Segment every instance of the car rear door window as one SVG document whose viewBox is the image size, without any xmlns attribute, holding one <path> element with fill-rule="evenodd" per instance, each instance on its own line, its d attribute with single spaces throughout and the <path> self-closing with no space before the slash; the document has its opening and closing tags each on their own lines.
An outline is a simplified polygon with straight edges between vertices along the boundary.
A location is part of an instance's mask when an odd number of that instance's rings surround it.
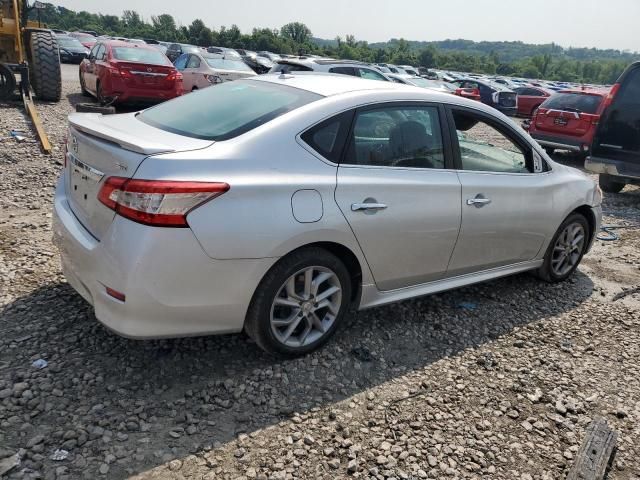
<svg viewBox="0 0 640 480">
<path fill-rule="evenodd" d="M 313 127 L 301 135 L 302 140 L 317 152 L 327 159 L 335 163 L 339 162 L 346 139 L 353 115 L 353 111 L 349 111 L 325 121 Z"/>
<path fill-rule="evenodd" d="M 97 51 L 96 55 L 96 59 L 99 60 L 104 60 L 106 57 L 106 48 L 104 44 L 101 44 Z"/>
<path fill-rule="evenodd" d="M 329 69 L 330 74 L 331 73 L 340 74 L 354 76 L 358 76 L 355 69 L 352 67 L 333 67 Z"/>
<path fill-rule="evenodd" d="M 513 135 L 504 128 L 500 128 L 496 123 L 490 121 L 483 116 L 464 110 L 452 110 L 455 127 L 461 165 L 462 170 L 468 171 L 514 173 L 530 173 L 534 171 L 532 158 L 532 153 L 521 146 L 521 142 L 515 139 Z"/>
<path fill-rule="evenodd" d="M 365 165 L 383 167 L 395 167 L 441 169 L 445 168 L 445 157 L 439 111 L 436 106 L 399 106 L 392 105 L 376 108 L 359 110 L 356 115 L 349 141 L 349 145 L 343 163 L 355 165 Z"/>
<path fill-rule="evenodd" d="M 199 68 L 200 66 L 200 60 L 198 56 L 191 54 L 189 57 L 186 68 Z"/>
<path fill-rule="evenodd" d="M 385 77 L 381 74 L 370 69 L 358 67 L 357 69 L 358 73 L 361 78 L 376 80 L 383 81 L 387 81 L 386 77 Z"/>
</svg>

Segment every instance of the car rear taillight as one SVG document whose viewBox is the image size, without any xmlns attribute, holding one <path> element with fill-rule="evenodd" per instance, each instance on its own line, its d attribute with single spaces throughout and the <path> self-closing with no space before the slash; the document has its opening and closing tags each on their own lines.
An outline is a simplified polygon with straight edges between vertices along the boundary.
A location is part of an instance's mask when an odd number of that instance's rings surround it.
<svg viewBox="0 0 640 480">
<path fill-rule="evenodd" d="M 230 187 L 227 183 L 217 182 L 202 182 L 130 179 L 121 177 L 109 177 L 104 183 L 98 194 L 99 201 L 120 215 L 133 221 L 147 225 L 165 227 L 188 227 L 186 218 L 189 212 L 201 205 L 228 191 Z"/>
<path fill-rule="evenodd" d="M 609 93 L 605 98 L 604 100 L 603 111 L 612 104 L 613 101 L 620 88 L 620 83 L 615 83 L 617 84 L 614 84 Z"/>
<path fill-rule="evenodd" d="M 177 71 L 173 71 L 169 73 L 169 74 L 166 78 L 166 80 L 171 81 L 180 81 L 180 83 L 183 79 L 183 75 L 179 72 Z"/>
</svg>

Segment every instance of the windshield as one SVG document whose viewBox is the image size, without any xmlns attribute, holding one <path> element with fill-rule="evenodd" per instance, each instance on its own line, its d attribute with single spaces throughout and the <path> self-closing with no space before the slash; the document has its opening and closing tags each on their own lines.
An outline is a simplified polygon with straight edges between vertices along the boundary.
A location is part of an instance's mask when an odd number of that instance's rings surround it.
<svg viewBox="0 0 640 480">
<path fill-rule="evenodd" d="M 168 65 L 170 62 L 162 53 L 154 49 L 131 47 L 113 47 L 113 57 L 118 60 L 130 62 L 136 62 L 148 64 L 163 65 Z"/>
<path fill-rule="evenodd" d="M 185 136 L 215 141 L 221 141 L 236 137 L 291 111 L 323 97 L 304 90 L 265 82 L 239 80 L 221 84 L 213 88 L 207 88 L 148 109 L 137 116 L 139 120 L 160 129 Z"/>
<path fill-rule="evenodd" d="M 80 41 L 75 38 L 71 37 L 57 37 L 58 46 L 63 47 L 76 48 L 80 48 L 84 49 L 85 48 L 80 42 Z"/>
<path fill-rule="evenodd" d="M 455 90 L 455 88 L 444 83 L 439 82 L 426 79 L 419 77 L 409 79 L 410 82 L 417 86 L 425 88 L 445 90 Z"/>
<path fill-rule="evenodd" d="M 254 72 L 251 68 L 242 61 L 235 58 L 211 57 L 203 56 L 209 66 L 212 68 L 220 70 L 229 70 L 247 72 Z"/>
<path fill-rule="evenodd" d="M 585 94 L 575 92 L 577 93 L 558 93 L 553 95 L 540 106 L 542 108 L 580 113 L 596 114 L 602 101 L 603 97 L 599 95 Z"/>
</svg>

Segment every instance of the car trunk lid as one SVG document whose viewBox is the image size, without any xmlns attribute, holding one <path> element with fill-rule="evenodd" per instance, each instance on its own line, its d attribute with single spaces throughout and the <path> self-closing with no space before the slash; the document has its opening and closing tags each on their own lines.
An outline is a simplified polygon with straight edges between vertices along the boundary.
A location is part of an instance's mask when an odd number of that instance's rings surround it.
<svg viewBox="0 0 640 480">
<path fill-rule="evenodd" d="M 126 84 L 138 88 L 155 88 L 165 90 L 173 88 L 175 84 L 175 76 L 170 75 L 175 72 L 174 66 L 164 65 L 147 64 L 136 62 L 113 61 L 114 65 L 119 71 Z"/>
<path fill-rule="evenodd" d="M 97 196 L 106 179 L 111 176 L 132 177 L 142 162 L 148 157 L 156 154 L 199 149 L 212 145 L 211 141 L 189 138 L 161 130 L 141 122 L 135 118 L 136 114 L 112 115 L 107 116 L 92 114 L 73 114 L 69 116 L 69 132 L 67 142 L 67 162 L 66 189 L 71 209 L 82 224 L 99 241 L 113 220 L 115 213 L 99 202 Z"/>
</svg>

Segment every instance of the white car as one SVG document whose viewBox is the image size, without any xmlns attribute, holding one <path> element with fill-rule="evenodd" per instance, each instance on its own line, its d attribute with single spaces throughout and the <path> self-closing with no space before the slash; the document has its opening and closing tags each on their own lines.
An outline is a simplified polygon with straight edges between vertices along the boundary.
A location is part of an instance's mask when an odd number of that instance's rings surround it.
<svg viewBox="0 0 640 480">
<path fill-rule="evenodd" d="M 68 282 L 94 307 L 97 319 L 118 334 L 136 338 L 174 337 L 246 331 L 266 351 L 284 355 L 301 355 L 319 347 L 335 333 L 350 307 L 367 308 L 530 270 L 548 282 L 563 281 L 573 273 L 598 231 L 601 218 L 601 193 L 593 181 L 578 170 L 557 164 L 515 123 L 491 107 L 456 96 L 390 82 L 368 81 L 345 75 L 313 74 L 268 75 L 227 83 L 186 95 L 140 112 L 119 115 L 71 114 L 64 169 L 57 184 L 53 221 L 54 241 L 60 250 L 63 270 Z"/>
<path fill-rule="evenodd" d="M 225 82 L 241 79 L 242 78 L 253 77 L 257 75 L 239 56 L 235 51 L 233 56 L 216 53 L 211 53 L 204 51 L 199 52 L 186 53 L 177 58 L 174 64 L 177 70 L 181 72 L 183 76 L 183 88 L 185 92 L 189 92 Z"/>
<path fill-rule="evenodd" d="M 281 59 L 274 63 L 270 73 L 314 72 L 339 74 L 353 76 L 371 80 L 390 81 L 388 77 L 376 68 L 364 63 L 348 60 L 340 60 L 321 58 L 300 57 L 302 58 Z"/>
</svg>

